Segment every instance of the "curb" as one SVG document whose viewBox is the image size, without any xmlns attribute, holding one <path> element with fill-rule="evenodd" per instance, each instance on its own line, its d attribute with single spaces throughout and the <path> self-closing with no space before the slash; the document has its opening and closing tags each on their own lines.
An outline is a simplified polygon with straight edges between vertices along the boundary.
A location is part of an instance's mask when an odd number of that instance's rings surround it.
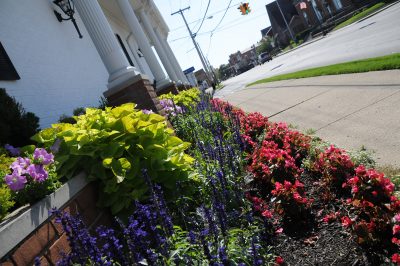
<svg viewBox="0 0 400 266">
<path fill-rule="evenodd" d="M 381 12 L 399 3 L 400 3 L 400 0 L 394 2 L 390 4 L 389 4 L 374 12 L 363 18 L 362 18 L 354 23 L 350 24 L 350 25 L 361 22 Z"/>
<path fill-rule="evenodd" d="M 332 32 L 337 32 L 350 26 L 354 24 L 359 23 L 381 12 L 399 3 L 400 3 L 400 0 L 399 0 L 387 5 L 363 18 L 348 25 L 340 29 L 331 31 Z M 303 47 L 317 41 L 322 39 L 328 36 L 330 32 L 327 35 L 318 37 L 314 39 L 304 43 L 288 51 L 278 54 L 277 57 L 280 56 L 284 55 L 299 48 Z"/>
<path fill-rule="evenodd" d="M 365 17 L 362 18 L 348 25 L 337 30 L 333 30 L 332 32 L 337 32 L 350 26 L 361 22 L 389 8 L 396 4 L 400 3 L 400 0 L 398 0 L 381 8 L 370 14 Z"/>
<path fill-rule="evenodd" d="M 276 57 L 284 55 L 291 52 L 295 50 L 303 47 L 313 43 L 322 39 L 328 36 L 328 34 L 324 36 L 320 36 L 316 38 L 302 44 L 293 48 L 288 51 L 283 52 L 277 55 Z"/>
</svg>

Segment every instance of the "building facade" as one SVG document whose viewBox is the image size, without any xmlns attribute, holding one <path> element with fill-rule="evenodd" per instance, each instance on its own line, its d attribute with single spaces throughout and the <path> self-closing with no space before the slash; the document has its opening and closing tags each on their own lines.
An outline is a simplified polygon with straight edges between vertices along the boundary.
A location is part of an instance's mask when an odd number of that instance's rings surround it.
<svg viewBox="0 0 400 266">
<path fill-rule="evenodd" d="M 294 40 L 296 35 L 306 29 L 304 24 L 295 7 L 290 0 L 277 0 L 266 5 L 267 12 L 269 17 L 272 29 L 274 38 L 280 46 L 285 46 L 289 44 L 291 40 Z"/>
<path fill-rule="evenodd" d="M 156 6 L 152 0 L 74 0 L 75 19 L 83 38 L 79 38 L 77 31 L 71 21 L 58 21 L 54 11 L 58 12 L 66 19 L 66 14 L 50 0 L 3 0 L 0 9 L 0 43 L 4 50 L 0 57 L 0 62 L 4 63 L 0 71 L 4 71 L 13 66 L 17 75 L 4 77 L 0 72 L 0 88 L 5 88 L 8 94 L 16 98 L 26 110 L 34 113 L 40 117 L 41 127 L 46 127 L 57 121 L 61 114 L 71 114 L 73 109 L 79 107 L 97 106 L 100 98 L 103 94 L 110 99 L 116 95 L 120 96 L 127 87 L 131 87 L 129 95 L 135 95 L 139 80 L 148 80 L 144 84 L 149 88 L 148 82 L 158 91 L 170 86 L 189 83 L 184 74 L 167 41 L 169 29 Z M 125 100 L 133 100 L 124 93 Z"/>
</svg>

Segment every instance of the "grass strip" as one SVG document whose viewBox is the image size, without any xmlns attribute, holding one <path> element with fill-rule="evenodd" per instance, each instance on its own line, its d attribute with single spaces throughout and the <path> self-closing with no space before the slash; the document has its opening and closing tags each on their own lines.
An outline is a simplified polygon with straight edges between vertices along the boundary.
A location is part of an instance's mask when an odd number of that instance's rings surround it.
<svg viewBox="0 0 400 266">
<path fill-rule="evenodd" d="M 256 81 L 247 85 L 248 86 L 264 83 L 292 79 L 296 79 L 312 77 L 327 75 L 333 75 L 353 73 L 360 73 L 364 72 L 385 70 L 396 69 L 400 69 L 400 53 L 390 55 L 366 59 L 353 61 L 331 65 L 303 70 L 296 72 L 274 76 Z"/>
<path fill-rule="evenodd" d="M 364 10 L 345 21 L 336 26 L 334 29 L 335 30 L 342 28 L 355 22 L 367 16 L 381 8 L 386 5 L 385 3 L 381 2 Z"/>
</svg>

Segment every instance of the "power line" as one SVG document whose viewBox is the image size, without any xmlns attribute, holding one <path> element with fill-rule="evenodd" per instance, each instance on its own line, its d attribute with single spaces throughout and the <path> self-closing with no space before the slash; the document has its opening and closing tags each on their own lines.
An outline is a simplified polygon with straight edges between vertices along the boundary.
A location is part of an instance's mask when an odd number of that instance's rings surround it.
<svg viewBox="0 0 400 266">
<path fill-rule="evenodd" d="M 238 25 L 243 24 L 243 22 L 241 21 L 237 21 L 237 19 L 236 19 L 228 22 L 225 26 L 214 31 L 215 32 L 210 31 L 202 32 L 197 34 L 197 36 L 200 36 L 205 35 L 211 33 L 215 34 L 216 33 L 229 29 Z M 169 41 L 172 42 L 189 38 L 189 36 L 183 36 Z M 246 20 L 249 21 L 250 21 L 258 18 L 265 15 L 266 14 L 260 14 L 257 16 L 255 16 L 249 19 Z M 232 22 L 237 22 L 232 24 L 231 24 Z"/>
<path fill-rule="evenodd" d="M 199 32 L 202 26 L 207 15 L 208 10 L 211 2 L 211 0 L 209 0 L 207 6 L 206 10 L 203 17 L 200 25 L 196 32 L 193 34 L 195 35 Z"/>
<path fill-rule="evenodd" d="M 212 35 L 212 34 L 219 26 L 225 17 L 229 8 L 230 8 L 230 6 L 233 0 L 230 0 L 230 1 L 227 8 L 226 8 L 225 12 L 222 17 L 218 24 L 217 25 L 211 32 L 211 37 Z"/>
<path fill-rule="evenodd" d="M 195 28 L 199 25 L 199 24 L 201 20 L 202 19 L 199 19 L 194 22 L 198 22 L 192 27 Z M 201 2 L 199 12 L 201 12 L 203 5 L 203 0 L 201 0 Z M 188 24 L 190 24 L 194 23 L 192 22 L 190 23 Z"/>
<path fill-rule="evenodd" d="M 225 8 L 220 10 L 219 10 L 213 13 L 210 13 L 209 16 L 213 16 L 214 15 L 225 11 L 226 10 Z M 171 32 L 185 27 L 186 26 L 181 26 L 176 28 L 175 28 L 169 31 Z M 192 24 L 202 20 L 201 18 L 198 19 L 193 21 L 188 23 L 188 24 Z M 230 8 L 234 7 L 242 2 L 237 2 L 239 3 L 236 3 L 230 7 Z"/>
</svg>

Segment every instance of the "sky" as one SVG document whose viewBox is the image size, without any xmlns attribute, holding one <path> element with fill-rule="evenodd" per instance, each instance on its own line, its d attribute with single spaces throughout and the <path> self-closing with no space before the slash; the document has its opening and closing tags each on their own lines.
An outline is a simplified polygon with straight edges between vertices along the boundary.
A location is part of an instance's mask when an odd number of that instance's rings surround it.
<svg viewBox="0 0 400 266">
<path fill-rule="evenodd" d="M 190 6 L 189 10 L 184 11 L 185 16 L 193 33 L 198 31 L 196 39 L 199 44 L 201 49 L 213 67 L 218 67 L 222 64 L 227 64 L 230 54 L 250 48 L 254 44 L 261 40 L 261 30 L 271 25 L 270 24 L 265 5 L 273 1 L 271 0 L 254 0 L 242 1 L 250 4 L 251 12 L 247 15 L 242 15 L 238 8 L 241 2 L 240 0 L 210 0 L 210 5 L 206 17 L 200 31 L 199 27 L 206 10 L 209 0 L 153 0 L 163 16 L 170 30 L 168 41 L 183 70 L 188 68 L 194 66 L 196 70 L 203 68 L 201 62 L 185 25 L 182 17 L 179 13 L 171 16 L 172 13 Z M 227 9 L 226 14 L 219 26 L 218 25 Z M 227 8 L 231 1 L 230 8 Z"/>
</svg>

